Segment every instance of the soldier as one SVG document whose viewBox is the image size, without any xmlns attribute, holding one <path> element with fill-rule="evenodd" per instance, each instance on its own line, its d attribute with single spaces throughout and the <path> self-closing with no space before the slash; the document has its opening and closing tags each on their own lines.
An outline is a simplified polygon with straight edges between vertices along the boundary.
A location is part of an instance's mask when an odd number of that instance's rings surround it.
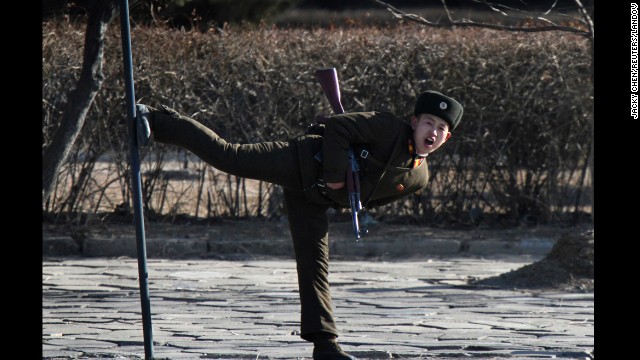
<svg viewBox="0 0 640 360">
<path fill-rule="evenodd" d="M 343 351 L 337 342 L 338 332 L 333 315 L 328 276 L 329 271 L 328 208 L 349 208 L 349 201 L 345 181 L 348 163 L 348 151 L 351 146 L 359 158 L 361 200 L 364 208 L 383 205 L 412 194 L 424 188 L 428 180 L 427 156 L 442 146 L 450 137 L 462 117 L 463 109 L 459 101 L 435 91 L 426 91 L 419 96 L 415 104 L 414 113 L 409 122 L 403 120 L 388 112 L 360 112 L 335 115 L 326 119 L 323 134 L 306 134 L 289 140 L 247 144 L 229 143 L 204 125 L 165 106 L 161 110 L 138 104 L 138 120 L 138 144 L 145 147 L 150 140 L 183 147 L 217 169 L 236 176 L 265 181 L 282 186 L 296 260 L 301 308 L 301 338 L 314 343 L 313 360 L 343 360 L 356 358 Z"/>
</svg>

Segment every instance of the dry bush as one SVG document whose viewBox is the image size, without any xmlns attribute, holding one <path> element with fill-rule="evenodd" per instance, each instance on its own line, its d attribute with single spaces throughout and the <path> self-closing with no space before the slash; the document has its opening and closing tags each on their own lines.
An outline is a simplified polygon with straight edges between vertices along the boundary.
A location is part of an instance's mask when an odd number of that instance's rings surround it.
<svg viewBox="0 0 640 360">
<path fill-rule="evenodd" d="M 153 106 L 165 104 L 204 123 L 232 142 L 251 142 L 283 139 L 302 133 L 317 115 L 331 112 L 312 72 L 321 67 L 337 67 L 344 106 L 347 111 L 386 110 L 408 119 L 418 93 L 432 88 L 455 97 L 464 105 L 464 116 L 451 141 L 429 159 L 431 180 L 426 192 L 372 211 L 377 218 L 389 221 L 403 219 L 434 225 L 462 225 L 572 222 L 579 215 L 590 210 L 590 184 L 586 166 L 591 139 L 590 122 L 593 116 L 593 86 L 589 72 L 590 61 L 586 39 L 555 33 L 506 33 L 477 29 L 432 29 L 406 23 L 398 26 L 313 29 L 227 29 L 223 32 L 191 32 L 139 27 L 131 29 L 135 86 L 138 101 Z M 45 213 L 81 221 L 77 214 L 102 217 L 131 208 L 123 75 L 118 25 L 108 29 L 104 69 L 106 78 L 73 153 L 59 176 L 55 192 L 43 205 Z M 207 218 L 228 216 L 246 217 L 279 215 L 282 210 L 276 186 L 232 177 L 211 168 L 183 150 L 156 143 L 141 152 L 144 205 L 148 215 L 173 220 L 183 215 Z M 77 78 L 81 59 L 83 33 L 81 24 L 43 23 L 43 149 L 56 126 L 65 97 Z"/>
</svg>

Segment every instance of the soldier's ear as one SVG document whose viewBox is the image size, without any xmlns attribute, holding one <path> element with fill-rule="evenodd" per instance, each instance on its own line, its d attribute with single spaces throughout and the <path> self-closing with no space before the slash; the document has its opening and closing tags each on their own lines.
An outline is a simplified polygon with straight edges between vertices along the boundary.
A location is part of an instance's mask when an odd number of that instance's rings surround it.
<svg viewBox="0 0 640 360">
<path fill-rule="evenodd" d="M 445 139 L 445 143 L 452 135 L 452 133 L 451 132 L 447 132 L 446 138 Z"/>
<path fill-rule="evenodd" d="M 418 120 L 416 116 L 415 115 L 411 117 L 411 123 L 412 129 L 416 130 Z"/>
</svg>

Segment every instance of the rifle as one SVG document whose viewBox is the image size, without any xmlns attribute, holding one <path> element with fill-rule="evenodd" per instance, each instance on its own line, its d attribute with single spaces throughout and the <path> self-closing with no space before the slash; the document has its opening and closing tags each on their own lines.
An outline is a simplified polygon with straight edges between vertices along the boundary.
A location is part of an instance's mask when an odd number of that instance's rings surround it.
<svg viewBox="0 0 640 360">
<path fill-rule="evenodd" d="M 349 148 L 348 155 L 349 166 L 347 168 L 347 177 L 346 181 L 352 217 L 352 221 L 356 242 L 360 239 L 362 235 L 366 235 L 369 231 L 365 228 L 360 229 L 359 218 L 359 214 L 363 209 L 360 198 L 359 166 L 356 157 L 352 148 Z M 337 114 L 342 114 L 345 112 L 341 102 L 341 97 L 336 68 L 317 69 L 315 74 L 333 110 Z"/>
</svg>

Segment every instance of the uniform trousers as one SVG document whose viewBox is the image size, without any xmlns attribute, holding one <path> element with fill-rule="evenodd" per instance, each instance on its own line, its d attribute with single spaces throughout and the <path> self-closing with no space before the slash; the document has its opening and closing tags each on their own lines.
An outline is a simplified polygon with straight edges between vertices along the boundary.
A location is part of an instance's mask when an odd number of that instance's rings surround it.
<svg viewBox="0 0 640 360">
<path fill-rule="evenodd" d="M 229 143 L 210 129 L 193 119 L 177 114 L 164 114 L 157 111 L 152 119 L 152 132 L 154 141 L 178 146 L 187 149 L 208 164 L 219 170 L 236 176 L 264 181 L 282 186 L 286 210 L 295 254 L 301 309 L 301 338 L 312 342 L 315 336 L 327 337 L 338 336 L 333 314 L 328 276 L 329 272 L 329 253 L 328 236 L 329 222 L 327 210 L 330 206 L 309 201 L 304 194 L 300 162 L 298 156 L 297 142 L 293 140 L 243 144 Z"/>
</svg>

